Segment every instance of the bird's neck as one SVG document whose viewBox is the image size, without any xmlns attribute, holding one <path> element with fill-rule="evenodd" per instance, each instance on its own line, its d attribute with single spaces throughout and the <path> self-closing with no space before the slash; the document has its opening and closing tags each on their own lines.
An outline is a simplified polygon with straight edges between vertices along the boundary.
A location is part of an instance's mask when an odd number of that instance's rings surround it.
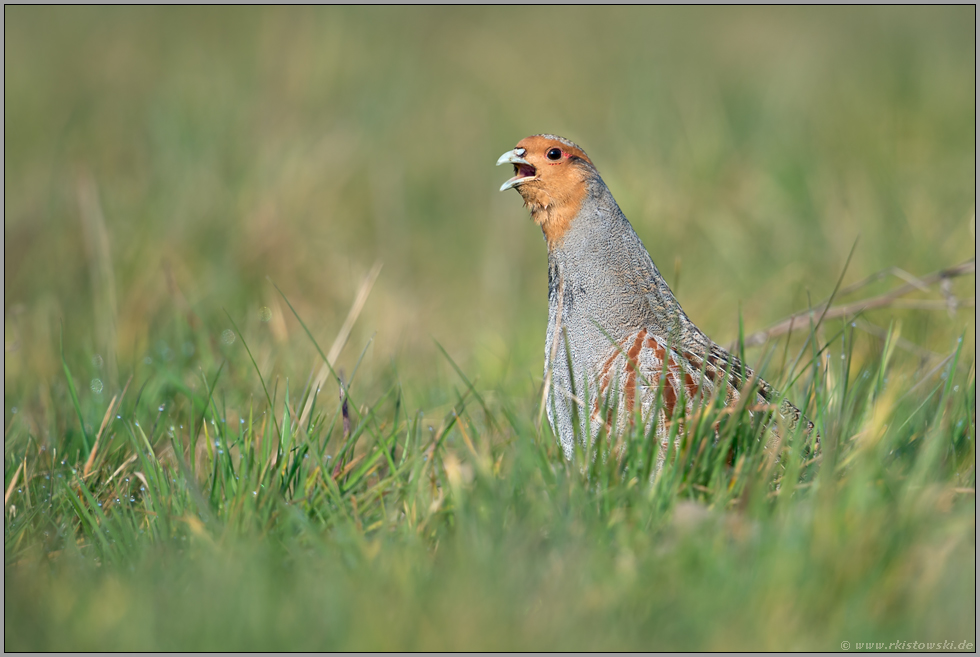
<svg viewBox="0 0 980 657">
<path fill-rule="evenodd" d="M 567 204 L 560 205 L 550 201 L 550 199 L 532 200 L 525 198 L 525 204 L 530 211 L 532 220 L 541 227 L 544 236 L 550 250 L 562 242 L 579 210 L 578 206 Z"/>
<path fill-rule="evenodd" d="M 550 250 L 561 244 L 576 218 L 583 210 L 593 193 L 593 176 L 587 173 L 580 177 L 574 177 L 565 182 L 553 182 L 545 188 L 533 185 L 520 186 L 519 191 L 534 222 L 540 226 Z"/>
<path fill-rule="evenodd" d="M 552 303 L 557 300 L 555 293 L 559 286 L 578 295 L 590 297 L 588 304 L 579 304 L 580 312 L 588 309 L 595 319 L 614 318 L 623 326 L 602 325 L 611 335 L 646 327 L 665 336 L 679 329 L 692 335 L 701 333 L 689 320 L 630 224 L 605 186 L 601 185 L 588 195 L 578 213 L 570 219 L 561 240 L 549 243 L 549 273 Z"/>
</svg>

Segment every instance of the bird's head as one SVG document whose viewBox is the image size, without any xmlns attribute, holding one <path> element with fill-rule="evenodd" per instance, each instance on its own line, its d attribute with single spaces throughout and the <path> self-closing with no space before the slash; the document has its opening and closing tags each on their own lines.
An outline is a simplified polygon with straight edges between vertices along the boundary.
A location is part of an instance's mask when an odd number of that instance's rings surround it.
<svg viewBox="0 0 980 657">
<path fill-rule="evenodd" d="M 584 151 L 571 141 L 558 136 L 545 134 L 530 136 L 520 141 L 514 149 L 503 154 L 497 161 L 497 165 L 513 164 L 515 175 L 503 184 L 499 190 L 515 188 L 521 195 L 535 222 L 540 225 L 550 246 L 560 241 L 573 219 L 577 215 L 588 192 L 588 183 L 591 178 L 598 176 L 596 169 Z"/>
</svg>

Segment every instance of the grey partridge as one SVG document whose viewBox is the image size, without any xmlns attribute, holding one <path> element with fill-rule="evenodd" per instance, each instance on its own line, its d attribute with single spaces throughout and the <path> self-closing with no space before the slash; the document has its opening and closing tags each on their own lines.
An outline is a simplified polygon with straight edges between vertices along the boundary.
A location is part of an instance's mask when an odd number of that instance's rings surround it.
<svg viewBox="0 0 980 657">
<path fill-rule="evenodd" d="M 658 471 L 668 448 L 669 422 L 687 417 L 718 394 L 727 406 L 734 406 L 747 394 L 750 413 L 773 408 L 785 419 L 784 425 L 794 429 L 802 420 L 808 433 L 814 428 L 796 407 L 731 354 L 708 338 L 686 315 L 593 164 L 581 147 L 559 136 L 544 134 L 525 138 L 498 159 L 497 165 L 513 164 L 515 175 L 501 186 L 501 191 L 513 188 L 519 192 L 535 223 L 541 227 L 549 252 L 549 316 L 545 348 L 545 381 L 548 419 L 568 458 L 572 456 L 577 435 L 582 443 L 594 438 L 602 426 L 620 433 L 639 418 L 647 434 L 654 426 L 661 445 Z M 770 422 L 770 433 L 779 436 L 776 422 Z"/>
</svg>

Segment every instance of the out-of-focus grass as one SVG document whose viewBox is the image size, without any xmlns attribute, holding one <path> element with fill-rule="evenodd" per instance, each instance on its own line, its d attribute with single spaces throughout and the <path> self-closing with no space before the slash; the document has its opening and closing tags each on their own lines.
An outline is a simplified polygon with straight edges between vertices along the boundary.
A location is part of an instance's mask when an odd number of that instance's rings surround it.
<svg viewBox="0 0 980 657">
<path fill-rule="evenodd" d="M 880 309 L 851 322 L 829 322 L 815 338 L 826 353 L 805 352 L 792 393 L 818 423 L 831 455 L 797 472 L 793 441 L 777 465 L 754 446 L 751 428 L 731 425 L 736 460 L 693 434 L 683 460 L 654 484 L 636 475 L 648 455 L 640 448 L 597 470 L 564 463 L 549 433 L 535 429 L 546 305 L 546 250 L 515 195 L 495 192 L 506 173 L 491 164 L 527 133 L 556 132 L 578 141 L 589 153 L 692 318 L 721 344 L 737 337 L 739 314 L 750 332 L 829 295 L 857 238 L 845 285 L 887 266 L 922 275 L 974 255 L 975 135 L 975 8 L 256 9 L 68 8 L 5 7 L 4 298 L 5 649 L 642 648 L 835 649 L 843 640 L 975 640 L 975 310 Z M 325 350 L 335 337 L 364 273 L 379 259 L 385 266 L 337 364 L 351 382 L 351 434 L 345 437 L 335 381 L 323 387 L 310 425 L 296 426 L 318 351 L 267 277 L 276 281 Z M 790 379 L 779 348 L 749 353 L 776 379 Z M 84 468 L 108 407 L 133 377 L 108 421 L 87 478 Z M 972 300 L 973 276 L 953 281 L 948 294 Z M 461 379 L 435 344 L 442 344 L 474 386 Z"/>
<path fill-rule="evenodd" d="M 722 416 L 717 443 L 711 417 L 690 427 L 654 482 L 648 476 L 656 442 L 633 435 L 624 451 L 565 460 L 552 435 L 534 430 L 534 397 L 489 401 L 460 378 L 454 410 L 431 419 L 405 405 L 400 385 L 375 398 L 353 380 L 350 431 L 343 429 L 341 403 L 322 395 L 312 422 L 300 427 L 294 419 L 304 399 L 293 390 L 278 390 L 273 420 L 267 406 L 209 368 L 196 394 L 171 383 L 183 366 L 158 366 L 140 394 L 153 403 L 125 400 L 86 476 L 75 431 L 54 447 L 9 429 L 11 501 L 5 512 L 5 648 L 13 650 L 530 649 L 835 649 L 844 641 L 975 641 L 975 371 L 957 348 L 938 376 L 918 388 L 883 381 L 901 371 L 886 358 L 867 363 L 848 381 L 849 360 L 817 365 L 804 374 L 818 401 L 809 411 L 823 428 L 824 453 L 816 460 L 806 457 L 801 441 L 789 435 L 774 460 L 744 416 Z M 189 427 L 203 426 L 202 438 L 191 448 Z M 238 352 L 229 359 L 245 370 L 247 358 Z"/>
</svg>

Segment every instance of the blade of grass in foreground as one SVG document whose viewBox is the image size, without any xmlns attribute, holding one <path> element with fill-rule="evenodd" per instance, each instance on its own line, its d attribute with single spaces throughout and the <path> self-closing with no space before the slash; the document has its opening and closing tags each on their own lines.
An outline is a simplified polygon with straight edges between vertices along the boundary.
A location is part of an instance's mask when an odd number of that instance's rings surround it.
<svg viewBox="0 0 980 657">
<path fill-rule="evenodd" d="M 66 379 L 71 400 L 79 421 L 86 459 L 90 451 L 90 445 L 78 396 L 71 373 L 68 366 L 64 351 L 64 341 L 63 336 L 64 330 L 62 324 L 59 341 L 61 360 Z"/>
</svg>

